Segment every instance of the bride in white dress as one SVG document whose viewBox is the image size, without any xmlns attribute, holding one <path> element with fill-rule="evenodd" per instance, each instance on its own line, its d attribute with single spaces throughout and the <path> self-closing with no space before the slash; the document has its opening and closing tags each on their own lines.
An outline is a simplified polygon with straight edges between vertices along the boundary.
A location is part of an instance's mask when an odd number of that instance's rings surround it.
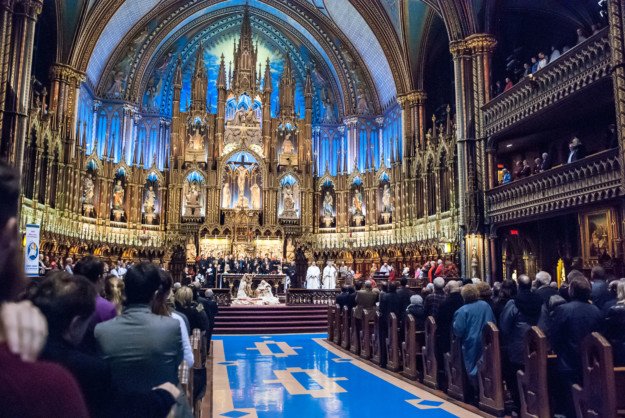
<svg viewBox="0 0 625 418">
<path fill-rule="evenodd" d="M 263 305 L 274 305 L 280 303 L 278 298 L 273 296 L 271 288 L 271 285 L 264 280 L 263 279 L 259 285 L 258 284 L 257 291 L 257 297 L 261 299 Z"/>
</svg>

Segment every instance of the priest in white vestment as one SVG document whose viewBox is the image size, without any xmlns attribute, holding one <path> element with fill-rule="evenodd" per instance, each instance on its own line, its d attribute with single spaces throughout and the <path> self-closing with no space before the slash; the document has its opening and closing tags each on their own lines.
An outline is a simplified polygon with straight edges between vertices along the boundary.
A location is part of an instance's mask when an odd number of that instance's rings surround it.
<svg viewBox="0 0 625 418">
<path fill-rule="evenodd" d="M 316 266 L 316 262 L 314 260 L 309 268 L 308 268 L 306 276 L 306 289 L 320 289 L 320 269 Z"/>
<path fill-rule="evenodd" d="M 327 265 L 323 271 L 323 289 L 336 289 L 336 283 L 337 271 L 332 261 L 329 261 Z"/>
</svg>

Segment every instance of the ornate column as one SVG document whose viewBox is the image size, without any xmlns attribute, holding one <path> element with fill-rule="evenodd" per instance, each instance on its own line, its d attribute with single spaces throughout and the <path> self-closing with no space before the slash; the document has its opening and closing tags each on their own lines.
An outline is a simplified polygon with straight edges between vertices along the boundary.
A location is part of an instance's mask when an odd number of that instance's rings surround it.
<svg viewBox="0 0 625 418">
<path fill-rule="evenodd" d="M 123 119 L 121 133 L 122 139 L 121 137 L 122 149 L 123 154 L 122 157 L 128 165 L 132 165 L 132 158 L 128 158 L 132 155 L 132 121 L 134 116 L 137 111 L 136 107 L 126 104 L 122 107 L 123 115 Z"/>
<path fill-rule="evenodd" d="M 28 118 L 31 83 L 31 76 L 34 36 L 37 17 L 42 12 L 43 0 L 18 0 L 13 5 L 13 12 L 12 29 L 10 37 L 10 51 L 6 51 L 4 57 L 6 57 L 7 52 L 11 54 L 10 60 L 12 67 L 8 69 L 7 88 L 11 93 L 4 107 L 0 108 L 2 115 L 2 141 L 0 149 L 0 157 L 4 158 L 18 170 L 20 177 L 23 164 L 25 142 L 28 131 Z M 4 7 L 10 6 L 10 2 L 2 1 Z M 6 61 L 3 65 L 3 70 L 8 63 Z M 2 13 L 0 20 L 6 15 Z"/>
<path fill-rule="evenodd" d="M 459 249 L 463 275 L 467 275 L 470 260 L 466 250 L 465 235 L 479 236 L 484 251 L 477 252 L 488 257 L 489 247 L 485 244 L 483 232 L 484 198 L 483 192 L 486 187 L 484 141 L 478 141 L 483 135 L 483 116 L 481 108 L 490 98 L 490 59 L 496 45 L 496 39 L 490 34 L 475 34 L 465 39 L 451 42 L 450 47 L 454 62 L 456 112 L 456 130 L 458 163 L 459 209 Z M 489 278 L 489 267 L 480 272 Z M 484 260 L 480 260 L 480 265 L 485 266 Z M 478 173 L 482 173 L 480 182 Z"/>
<path fill-rule="evenodd" d="M 93 121 L 91 143 L 90 147 L 85 146 L 87 150 L 88 155 L 95 151 L 97 156 L 102 157 L 97 154 L 97 129 L 98 113 L 99 109 L 102 104 L 102 102 L 98 100 L 93 100 L 93 114 L 92 123 Z"/>
</svg>

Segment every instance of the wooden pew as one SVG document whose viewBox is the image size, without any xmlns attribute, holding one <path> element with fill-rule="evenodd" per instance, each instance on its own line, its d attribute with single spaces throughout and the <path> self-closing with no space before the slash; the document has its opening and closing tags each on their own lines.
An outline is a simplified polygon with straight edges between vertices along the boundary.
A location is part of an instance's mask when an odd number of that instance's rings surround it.
<svg viewBox="0 0 625 418">
<path fill-rule="evenodd" d="M 490 414 L 498 416 L 503 416 L 504 412 L 504 398 L 499 339 L 499 333 L 498 329 L 494 323 L 490 322 L 484 326 L 482 333 L 482 358 L 478 363 L 479 405 L 480 409 Z"/>
<path fill-rule="evenodd" d="M 381 329 L 382 316 L 379 310 L 376 308 L 374 318 L 374 324 L 372 336 L 371 341 L 371 349 L 372 353 L 371 361 L 379 366 L 381 364 L 382 348 L 381 344 L 385 344 L 381 337 Z"/>
<path fill-rule="evenodd" d="M 360 321 L 355 316 L 355 312 L 356 308 L 352 308 L 351 316 L 350 337 L 350 352 L 356 355 L 360 355 L 360 344 L 359 325 Z"/>
<path fill-rule="evenodd" d="M 334 327 L 335 325 L 334 318 L 336 311 L 336 307 L 332 305 L 328 305 L 328 323 L 327 340 L 328 342 L 332 342 L 334 337 Z"/>
<path fill-rule="evenodd" d="M 344 349 L 349 349 L 350 339 L 350 326 L 349 328 L 350 320 L 350 312 L 347 306 L 344 306 L 343 309 L 342 321 L 341 340 L 341 347 Z"/>
<path fill-rule="evenodd" d="M 339 305 L 337 304 L 335 305 L 334 328 L 334 333 L 333 340 L 336 345 L 340 345 L 341 343 L 341 335 L 342 315 L 342 311 Z"/>
<path fill-rule="evenodd" d="M 370 360 L 372 353 L 372 336 L 374 332 L 375 319 L 376 313 L 375 309 L 371 310 L 363 309 L 363 317 L 361 334 L 360 347 L 360 355 L 363 359 Z"/>
<path fill-rule="evenodd" d="M 573 384 L 573 401 L 577 417 L 613 417 L 625 415 L 625 401 L 623 400 L 625 391 L 625 367 L 613 368 L 612 346 L 600 333 L 594 332 L 585 338 L 582 347 L 583 379 L 583 387 L 577 384 Z"/>
<path fill-rule="evenodd" d="M 192 373 L 196 370 L 204 370 L 204 365 L 202 361 L 202 355 L 201 351 L 202 347 L 201 338 L 201 334 L 199 329 L 194 329 L 193 334 L 190 339 L 190 342 L 193 353 L 194 359 L 194 364 L 192 369 Z M 195 417 L 199 418 L 201 414 L 201 408 L 202 398 L 194 398 L 193 386 L 191 386 L 190 396 L 188 398 L 193 412 Z M 194 375 L 194 373 L 190 374 Z"/>
<path fill-rule="evenodd" d="M 193 374 L 192 369 L 190 369 L 187 361 L 183 360 L 180 364 L 178 370 L 178 376 L 180 385 L 182 389 L 183 393 L 188 400 L 192 399 L 193 391 Z"/>
<path fill-rule="evenodd" d="M 448 381 L 448 388 L 447 392 L 448 396 L 463 402 L 467 399 L 467 395 L 466 391 L 468 382 L 467 379 L 467 375 L 463 359 L 461 342 L 459 338 L 455 336 L 452 329 L 450 332 L 450 352 L 444 354 L 445 364 L 445 370 Z"/>
<path fill-rule="evenodd" d="M 424 336 L 425 343 L 422 349 L 423 371 L 423 384 L 433 389 L 438 389 L 438 364 L 436 354 L 436 323 L 434 317 L 430 316 L 426 319 L 425 325 Z"/>
<path fill-rule="evenodd" d="M 424 337 L 423 332 L 416 330 L 416 325 L 414 317 L 409 313 L 404 320 L 404 340 L 401 344 L 403 363 L 403 369 L 402 374 L 410 379 L 414 380 L 421 379 L 422 375 L 421 371 L 417 369 L 420 362 L 422 353 L 421 351 Z"/>
<path fill-rule="evenodd" d="M 387 359 L 387 363 L 386 367 L 391 371 L 396 372 L 400 370 L 401 366 L 399 343 L 399 338 L 398 319 L 394 312 L 390 312 L 388 319 L 388 336 L 386 339 Z"/>
<path fill-rule="evenodd" d="M 524 341 L 525 345 L 524 350 L 524 370 L 517 371 L 517 378 L 520 401 L 521 405 L 520 414 L 522 418 L 549 418 L 551 415 L 549 402 L 547 365 L 548 357 L 548 343 L 547 338 L 538 327 L 534 326 L 526 333 Z"/>
<path fill-rule="evenodd" d="M 207 341 L 205 333 L 199 330 L 201 329 L 195 328 L 191 334 L 198 339 L 199 345 L 200 361 L 194 360 L 194 369 L 196 365 L 203 368 L 206 365 L 207 347 Z"/>
</svg>

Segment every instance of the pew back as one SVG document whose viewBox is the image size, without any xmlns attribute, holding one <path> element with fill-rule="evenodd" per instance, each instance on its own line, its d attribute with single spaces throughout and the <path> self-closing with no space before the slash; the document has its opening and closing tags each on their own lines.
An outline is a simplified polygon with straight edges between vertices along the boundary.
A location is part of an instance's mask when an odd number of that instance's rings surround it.
<svg viewBox="0 0 625 418">
<path fill-rule="evenodd" d="M 482 358 L 478 363 L 479 404 L 480 409 L 497 416 L 502 416 L 504 412 L 503 382 L 502 378 L 501 361 L 499 338 L 499 331 L 494 323 L 490 322 L 484 326 L 482 333 Z"/>
<path fill-rule="evenodd" d="M 520 413 L 522 418 L 547 418 L 551 416 L 550 409 L 548 391 L 548 376 L 547 372 L 548 350 L 548 344 L 547 337 L 538 327 L 534 326 L 525 334 L 524 345 L 524 370 L 517 371 L 517 378 L 520 401 Z"/>
<path fill-rule="evenodd" d="M 423 383 L 427 386 L 433 389 L 438 389 L 438 363 L 436 355 L 436 323 L 434 317 L 430 316 L 426 319 L 425 325 L 424 336 L 425 345 L 422 347 L 423 371 Z"/>
</svg>

